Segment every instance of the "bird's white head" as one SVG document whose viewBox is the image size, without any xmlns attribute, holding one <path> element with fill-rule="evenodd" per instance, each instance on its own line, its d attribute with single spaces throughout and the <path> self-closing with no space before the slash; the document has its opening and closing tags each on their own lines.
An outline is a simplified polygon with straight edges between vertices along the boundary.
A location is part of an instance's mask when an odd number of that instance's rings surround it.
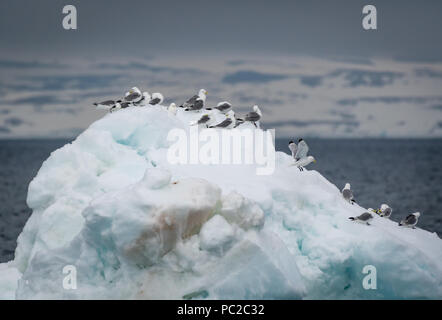
<svg viewBox="0 0 442 320">
<path fill-rule="evenodd" d="M 163 102 L 164 98 L 162 94 L 157 92 L 152 94 L 152 98 L 156 98 L 160 99 L 160 103 Z"/>
<path fill-rule="evenodd" d="M 262 113 L 258 106 L 259 105 L 254 105 L 253 108 L 253 110 L 261 116 L 262 116 Z"/>
<path fill-rule="evenodd" d="M 205 101 L 206 97 L 208 94 L 208 92 L 204 89 L 200 89 L 199 92 L 198 96 L 203 100 Z"/>
<path fill-rule="evenodd" d="M 390 207 L 386 204 L 382 204 L 380 208 L 382 212 L 383 211 L 385 210 Z"/>
<path fill-rule="evenodd" d="M 128 91 L 131 93 L 138 92 L 136 93 L 141 93 L 141 92 L 138 87 L 133 87 Z"/>
<path fill-rule="evenodd" d="M 420 217 L 420 212 L 416 212 L 412 214 L 416 216 L 416 217 Z"/>
<path fill-rule="evenodd" d="M 307 158 L 311 164 L 311 162 L 312 162 L 316 163 L 316 159 L 312 156 L 308 156 Z"/>
<path fill-rule="evenodd" d="M 351 187 L 350 183 L 346 183 L 344 189 L 350 189 Z"/>
</svg>

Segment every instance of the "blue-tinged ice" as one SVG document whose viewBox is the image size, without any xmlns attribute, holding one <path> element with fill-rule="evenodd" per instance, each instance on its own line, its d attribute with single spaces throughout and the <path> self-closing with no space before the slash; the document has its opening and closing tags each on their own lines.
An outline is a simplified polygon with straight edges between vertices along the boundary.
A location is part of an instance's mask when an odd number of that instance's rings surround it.
<svg viewBox="0 0 442 320">
<path fill-rule="evenodd" d="M 27 202 L 33 212 L 19 237 L 14 261 L 0 265 L 0 299 L 7 299 L 190 299 L 363 299 L 442 298 L 442 241 L 436 234 L 420 229 L 401 228 L 395 222 L 376 216 L 370 226 L 352 222 L 347 218 L 362 213 L 365 209 L 346 202 L 336 187 L 314 170 L 300 171 L 291 165 L 291 156 L 276 152 L 276 169 L 272 175 L 257 175 L 254 165 L 174 165 L 167 161 L 167 151 L 172 142 L 166 138 L 172 128 L 190 129 L 188 124 L 202 115 L 181 110 L 174 116 L 161 106 L 128 108 L 105 116 L 93 124 L 72 142 L 53 152 L 45 162 L 29 186 Z M 368 265 L 376 267 L 376 289 L 365 289 L 363 268 Z M 75 267 L 75 288 L 66 284 L 66 265 Z"/>
</svg>

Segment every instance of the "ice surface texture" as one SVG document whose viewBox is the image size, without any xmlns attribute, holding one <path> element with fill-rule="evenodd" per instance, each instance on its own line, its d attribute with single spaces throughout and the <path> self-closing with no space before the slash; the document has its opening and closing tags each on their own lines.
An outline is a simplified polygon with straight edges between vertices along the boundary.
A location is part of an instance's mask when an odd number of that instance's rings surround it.
<svg viewBox="0 0 442 320">
<path fill-rule="evenodd" d="M 442 242 L 437 235 L 418 228 L 414 230 L 399 227 L 395 222 L 376 216 L 370 226 L 354 223 L 347 218 L 361 214 L 366 209 L 348 203 L 342 197 L 339 189 L 314 170 L 301 171 L 289 165 L 293 159 L 287 154 L 277 152 L 276 169 L 272 175 L 257 175 L 254 165 L 171 165 L 166 158 L 167 150 L 171 143 L 165 138 L 172 128 L 189 129 L 188 124 L 202 115 L 179 110 L 177 116 L 170 115 L 162 106 L 141 108 L 132 107 L 105 116 L 93 124 L 74 141 L 53 152 L 30 184 L 27 201 L 33 212 L 19 238 L 14 261 L 0 265 L 0 299 L 189 299 L 309 299 L 442 298 Z M 365 265 L 374 265 L 377 271 L 377 290 L 364 290 L 362 283 L 365 276 L 362 272 Z M 67 265 L 75 266 L 77 273 L 77 289 L 63 289 L 63 268 Z"/>
</svg>

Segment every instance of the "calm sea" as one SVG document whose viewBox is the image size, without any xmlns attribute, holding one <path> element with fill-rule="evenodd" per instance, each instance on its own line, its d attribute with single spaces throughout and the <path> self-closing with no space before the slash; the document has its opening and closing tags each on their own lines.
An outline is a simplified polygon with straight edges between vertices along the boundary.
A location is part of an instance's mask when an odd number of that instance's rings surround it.
<svg viewBox="0 0 442 320">
<path fill-rule="evenodd" d="M 397 221 L 409 213 L 419 210 L 422 214 L 418 224 L 422 228 L 442 234 L 442 139 L 427 140 L 341 140 L 307 139 L 311 153 L 319 161 L 308 168 L 318 171 L 341 189 L 346 182 L 350 182 L 357 202 L 364 207 L 378 208 L 383 202 L 389 204 L 393 209 L 392 219 Z M 28 184 L 36 174 L 42 163 L 53 151 L 69 141 L 63 140 L 18 140 L 14 141 L 0 141 L 0 263 L 13 259 L 16 240 L 31 212 L 25 203 Z M 276 146 L 278 150 L 289 153 L 287 146 L 289 140 L 276 140 Z"/>
</svg>

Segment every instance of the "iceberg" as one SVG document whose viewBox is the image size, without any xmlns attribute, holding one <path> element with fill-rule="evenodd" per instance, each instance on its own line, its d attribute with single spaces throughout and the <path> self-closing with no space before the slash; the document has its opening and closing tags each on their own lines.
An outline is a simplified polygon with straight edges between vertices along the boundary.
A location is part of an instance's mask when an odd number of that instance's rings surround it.
<svg viewBox="0 0 442 320">
<path fill-rule="evenodd" d="M 301 171 L 290 165 L 293 159 L 285 153 L 276 152 L 273 174 L 261 175 L 256 173 L 257 164 L 175 164 L 168 162 L 168 151 L 173 143 L 168 137 L 170 131 L 177 128 L 189 132 L 191 126 L 202 114 L 178 110 L 177 115 L 170 114 L 164 106 L 130 107 L 107 115 L 94 123 L 72 142 L 53 152 L 43 164 L 29 186 L 27 203 L 33 212 L 18 239 L 14 260 L 0 265 L 0 299 L 442 299 L 442 241 L 436 234 L 420 229 L 403 228 L 391 220 L 375 216 L 370 226 L 352 222 L 347 218 L 367 211 L 356 204 L 352 205 L 343 199 L 338 188 L 313 169 Z M 373 266 L 376 271 L 376 288 L 364 288 L 365 266 Z M 66 286 L 66 277 L 71 277 L 70 285 Z M 250 130 L 263 131 L 250 125 Z"/>
</svg>

